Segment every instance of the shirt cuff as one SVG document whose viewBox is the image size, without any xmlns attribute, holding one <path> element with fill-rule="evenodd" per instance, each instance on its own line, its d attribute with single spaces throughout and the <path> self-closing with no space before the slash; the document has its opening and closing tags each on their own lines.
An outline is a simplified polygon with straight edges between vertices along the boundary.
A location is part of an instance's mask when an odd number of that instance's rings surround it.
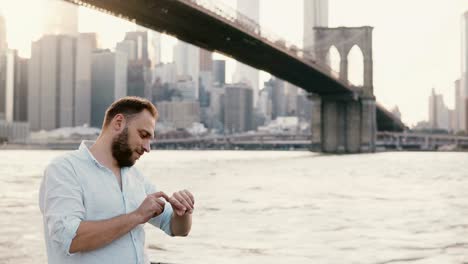
<svg viewBox="0 0 468 264">
<path fill-rule="evenodd" d="M 171 224 L 173 211 L 172 207 L 170 203 L 166 202 L 165 205 L 164 211 L 161 220 L 161 224 L 160 229 L 170 236 L 173 236 L 171 228 Z"/>
<path fill-rule="evenodd" d="M 65 217 L 63 223 L 64 228 L 63 237 L 63 245 L 67 255 L 70 256 L 76 254 L 74 253 L 70 253 L 70 248 L 72 241 L 76 235 L 77 230 L 81 222 L 81 219 L 74 217 Z"/>
</svg>

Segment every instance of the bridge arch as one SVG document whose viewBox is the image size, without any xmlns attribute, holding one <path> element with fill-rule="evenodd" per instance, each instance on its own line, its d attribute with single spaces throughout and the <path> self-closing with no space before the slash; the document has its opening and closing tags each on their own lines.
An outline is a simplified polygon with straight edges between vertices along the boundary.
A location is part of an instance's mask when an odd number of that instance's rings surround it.
<svg viewBox="0 0 468 264">
<path fill-rule="evenodd" d="M 325 58 L 325 61 L 329 62 L 331 70 L 334 71 L 330 74 L 339 74 L 340 70 L 340 69 L 341 56 L 337 48 L 333 45 L 331 45 L 329 49 Z M 340 76 L 334 76 L 338 78 Z"/>
<path fill-rule="evenodd" d="M 364 71 L 363 67 L 364 63 L 364 57 L 362 52 L 358 45 L 354 45 L 350 50 L 347 57 L 348 63 L 348 78 L 351 83 L 359 87 L 363 87 L 364 75 Z"/>
<path fill-rule="evenodd" d="M 319 62 L 325 64 L 328 51 L 331 46 L 336 46 L 341 58 L 340 63 L 340 79 L 344 81 L 349 81 L 348 74 L 348 56 L 351 50 L 354 46 L 358 47 L 362 53 L 363 59 L 363 80 L 362 91 L 363 95 L 373 96 L 373 74 L 372 70 L 373 66 L 372 51 L 372 27 L 368 26 L 361 27 L 341 27 L 335 28 L 319 27 L 315 27 L 315 53 Z"/>
</svg>

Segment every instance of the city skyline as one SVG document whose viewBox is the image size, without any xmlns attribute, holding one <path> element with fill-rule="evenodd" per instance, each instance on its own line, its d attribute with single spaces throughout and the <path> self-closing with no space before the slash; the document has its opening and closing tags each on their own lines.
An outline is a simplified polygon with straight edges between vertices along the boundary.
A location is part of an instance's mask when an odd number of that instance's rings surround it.
<svg viewBox="0 0 468 264">
<path fill-rule="evenodd" d="M 461 76 L 460 34 L 462 13 L 468 8 L 461 0 L 453 1 L 448 4 L 443 1 L 413 1 L 409 3 L 402 1 L 387 3 L 375 3 L 369 0 L 357 0 L 350 2 L 339 0 L 330 0 L 329 13 L 330 26 L 354 26 L 369 25 L 374 27 L 374 83 L 377 100 L 389 109 L 398 104 L 404 120 L 409 126 L 427 118 L 428 103 L 426 99 L 433 88 L 445 97 L 448 107 L 453 108 L 454 81 Z M 302 1 L 287 2 L 283 1 L 268 2 L 260 0 L 260 25 L 297 44 L 302 42 Z M 114 48 L 116 42 L 111 35 L 116 35 L 120 41 L 125 32 L 137 28 L 131 23 L 81 8 L 79 31 L 86 32 L 93 28 L 100 34 L 101 46 Z M 38 28 L 30 27 L 19 18 L 12 18 L 15 9 L 22 5 L 20 1 L 1 0 L 8 27 L 10 22 L 22 32 L 29 31 L 38 33 Z M 19 49 L 22 56 L 28 47 L 10 36 L 18 35 L 16 30 L 8 30 L 9 47 Z M 25 11 L 32 21 L 40 18 L 41 5 L 37 2 L 31 4 L 35 12 Z M 232 78 L 233 67 L 232 62 L 228 61 L 226 67 L 228 81 Z M 172 54 L 167 47 L 163 47 L 163 59 L 172 58 Z M 175 44 L 174 40 L 163 35 L 163 41 L 170 47 Z M 398 22 L 389 19 L 388 13 L 393 13 L 398 16 Z M 226 5 L 235 6 L 235 0 L 223 0 Z M 114 32 L 105 31 L 105 25 L 111 25 Z M 261 82 L 269 77 L 261 72 Z M 425 14 L 417 13 L 423 5 Z M 288 19 L 278 19 L 278 16 L 283 16 Z M 396 37 L 400 37 L 400 41 L 396 41 Z"/>
</svg>

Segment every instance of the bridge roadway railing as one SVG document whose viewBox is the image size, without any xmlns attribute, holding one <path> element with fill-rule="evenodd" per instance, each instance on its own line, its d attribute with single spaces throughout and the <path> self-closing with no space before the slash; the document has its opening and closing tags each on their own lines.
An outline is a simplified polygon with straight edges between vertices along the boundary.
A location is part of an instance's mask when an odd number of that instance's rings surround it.
<svg viewBox="0 0 468 264">
<path fill-rule="evenodd" d="M 309 46 L 307 50 L 301 49 L 295 44 L 286 40 L 264 27 L 261 27 L 256 21 L 241 13 L 229 6 L 220 2 L 211 0 L 177 0 L 187 4 L 195 8 L 200 8 L 205 12 L 242 30 L 246 33 L 264 41 L 270 45 L 314 68 L 328 75 L 337 81 L 341 82 L 344 85 L 353 90 L 357 90 L 358 87 L 349 82 L 348 80 L 344 81 L 339 78 L 339 74 L 335 71 L 327 64 L 319 63 L 315 58 L 315 54 L 311 51 L 315 49 Z"/>
</svg>

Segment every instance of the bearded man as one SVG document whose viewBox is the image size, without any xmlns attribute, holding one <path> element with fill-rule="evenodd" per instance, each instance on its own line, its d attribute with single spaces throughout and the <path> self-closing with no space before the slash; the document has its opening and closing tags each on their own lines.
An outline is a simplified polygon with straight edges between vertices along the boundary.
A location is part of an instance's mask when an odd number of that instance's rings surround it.
<svg viewBox="0 0 468 264">
<path fill-rule="evenodd" d="M 85 263 L 149 263 L 144 245 L 145 239 L 144 224 L 149 223 L 171 236 L 187 236 L 191 229 L 194 206 L 194 196 L 187 190 L 175 192 L 171 197 L 160 191 L 141 173 L 133 165 L 144 153 L 150 151 L 150 142 L 154 137 L 155 125 L 158 115 L 156 107 L 146 99 L 135 97 L 125 97 L 116 101 L 106 110 L 101 133 L 95 142 L 83 141 L 78 149 L 54 159 L 46 168 L 39 192 L 39 206 L 43 216 L 44 232 L 49 264 Z"/>
</svg>

